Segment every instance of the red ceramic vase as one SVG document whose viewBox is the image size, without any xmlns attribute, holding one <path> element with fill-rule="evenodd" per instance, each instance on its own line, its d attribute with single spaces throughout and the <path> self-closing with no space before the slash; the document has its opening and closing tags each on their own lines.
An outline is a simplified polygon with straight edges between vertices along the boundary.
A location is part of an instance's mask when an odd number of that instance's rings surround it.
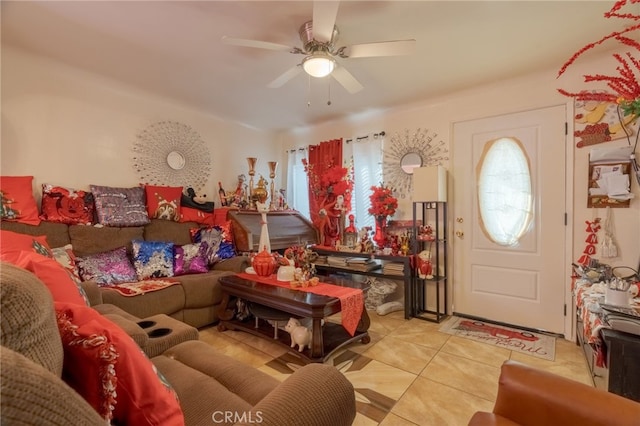
<svg viewBox="0 0 640 426">
<path fill-rule="evenodd" d="M 276 261 L 272 254 L 265 249 L 257 255 L 253 257 L 252 266 L 254 270 L 258 276 L 267 277 L 273 274 L 277 265 Z"/>
<path fill-rule="evenodd" d="M 379 215 L 375 217 L 375 233 L 372 239 L 375 242 L 379 249 L 383 249 L 385 247 L 386 239 L 386 229 L 387 217 L 385 216 Z"/>
</svg>

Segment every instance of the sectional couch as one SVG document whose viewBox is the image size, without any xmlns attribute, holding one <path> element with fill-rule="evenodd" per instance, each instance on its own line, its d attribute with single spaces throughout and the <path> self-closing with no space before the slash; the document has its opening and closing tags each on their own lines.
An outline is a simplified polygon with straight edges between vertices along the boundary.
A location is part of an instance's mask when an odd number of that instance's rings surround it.
<svg viewBox="0 0 640 426">
<path fill-rule="evenodd" d="M 99 286 L 94 282 L 88 281 L 81 283 L 89 298 L 91 305 L 114 305 L 139 318 L 144 318 L 159 314 L 166 314 L 185 323 L 198 328 L 217 322 L 221 294 L 218 281 L 220 277 L 242 271 L 249 266 L 249 259 L 244 256 L 238 256 L 218 262 L 208 273 L 171 277 L 180 284 L 136 296 L 124 296 L 115 290 Z M 200 226 L 194 222 L 176 222 L 158 219 L 152 219 L 148 225 L 133 227 L 102 227 L 78 225 L 68 225 L 43 221 L 37 226 L 14 222 L 0 222 L 1 229 L 29 235 L 45 235 L 50 248 L 61 247 L 71 244 L 73 252 L 80 257 L 104 252 L 124 246 L 131 248 L 131 240 L 163 241 L 181 245 L 192 243 L 190 230 Z"/>
</svg>

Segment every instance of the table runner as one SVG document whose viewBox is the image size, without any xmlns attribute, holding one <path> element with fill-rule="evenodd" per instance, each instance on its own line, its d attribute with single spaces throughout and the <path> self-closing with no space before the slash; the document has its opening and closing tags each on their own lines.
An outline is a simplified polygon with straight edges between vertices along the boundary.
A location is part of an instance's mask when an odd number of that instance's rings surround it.
<svg viewBox="0 0 640 426">
<path fill-rule="evenodd" d="M 355 333 L 356 329 L 361 317 L 364 305 L 364 299 L 362 290 L 348 287 L 339 286 L 321 282 L 316 286 L 302 287 L 292 288 L 288 282 L 278 281 L 275 274 L 268 277 L 261 277 L 254 274 L 240 273 L 237 274 L 240 278 L 265 284 L 274 285 L 296 291 L 301 291 L 338 298 L 341 304 L 341 324 L 352 337 Z"/>
</svg>

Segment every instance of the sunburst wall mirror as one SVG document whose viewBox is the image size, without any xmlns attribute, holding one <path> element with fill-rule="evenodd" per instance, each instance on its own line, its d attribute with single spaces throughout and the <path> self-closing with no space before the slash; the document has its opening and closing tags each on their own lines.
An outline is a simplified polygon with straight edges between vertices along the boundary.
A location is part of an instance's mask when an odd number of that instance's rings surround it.
<svg viewBox="0 0 640 426">
<path fill-rule="evenodd" d="M 210 154 L 200 135 L 188 125 L 172 121 L 162 121 L 153 124 L 138 134 L 133 149 L 135 155 L 133 159 L 134 167 L 143 183 L 155 185 L 190 187 L 199 192 L 204 188 L 208 181 L 210 173 Z"/>
<path fill-rule="evenodd" d="M 383 149 L 383 173 L 386 184 L 393 189 L 394 195 L 399 199 L 404 199 L 410 196 L 412 189 L 412 176 L 414 168 L 427 166 L 442 165 L 443 161 L 448 161 L 448 149 L 444 142 L 438 138 L 438 134 L 427 129 L 418 128 L 414 133 L 406 129 L 403 134 L 397 133 L 393 134 L 388 145 Z"/>
</svg>

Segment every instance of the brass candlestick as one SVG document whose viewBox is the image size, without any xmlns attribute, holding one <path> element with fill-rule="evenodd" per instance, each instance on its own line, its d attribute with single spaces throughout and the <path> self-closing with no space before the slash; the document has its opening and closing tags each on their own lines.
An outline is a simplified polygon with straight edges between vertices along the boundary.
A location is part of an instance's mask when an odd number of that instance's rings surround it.
<svg viewBox="0 0 640 426">
<path fill-rule="evenodd" d="M 251 209 L 253 206 L 253 196 L 254 184 L 255 166 L 257 162 L 257 158 L 253 157 L 247 157 L 247 161 L 249 166 L 249 171 L 248 173 L 250 177 L 249 184 L 249 192 L 248 196 Z"/>
<path fill-rule="evenodd" d="M 270 210 L 275 210 L 276 206 L 276 196 L 274 183 L 274 179 L 276 175 L 276 172 L 278 163 L 274 161 L 269 161 L 268 164 L 270 173 L 269 176 L 271 178 L 270 189 L 271 199 L 270 206 Z"/>
</svg>

